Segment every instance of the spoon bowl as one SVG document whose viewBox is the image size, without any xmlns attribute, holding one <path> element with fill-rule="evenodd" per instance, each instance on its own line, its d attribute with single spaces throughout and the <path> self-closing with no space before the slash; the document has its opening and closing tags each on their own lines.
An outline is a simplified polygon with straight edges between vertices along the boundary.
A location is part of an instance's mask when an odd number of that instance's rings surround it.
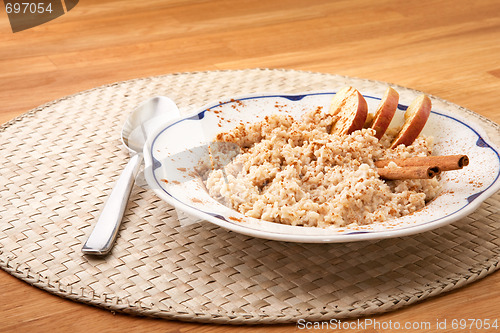
<svg viewBox="0 0 500 333">
<path fill-rule="evenodd" d="M 125 121 L 122 129 L 121 138 L 124 145 L 128 148 L 131 153 L 142 153 L 143 147 L 145 143 L 148 131 L 157 125 L 154 124 L 162 123 L 173 118 L 179 117 L 179 111 L 175 103 L 169 98 L 162 96 L 157 96 L 146 101 L 134 110 Z"/>
</svg>

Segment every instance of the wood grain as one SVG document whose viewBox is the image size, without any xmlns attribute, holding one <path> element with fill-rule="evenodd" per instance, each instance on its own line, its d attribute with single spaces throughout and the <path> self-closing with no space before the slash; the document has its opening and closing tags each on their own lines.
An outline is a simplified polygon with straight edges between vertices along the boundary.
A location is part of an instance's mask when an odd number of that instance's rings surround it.
<svg viewBox="0 0 500 333">
<path fill-rule="evenodd" d="M 4 7 L 0 11 L 0 122 L 5 122 L 41 104 L 79 91 L 122 80 L 176 72 L 252 68 L 284 68 L 332 73 L 385 81 L 417 89 L 459 104 L 500 123 L 498 88 L 500 79 L 500 1 L 445 1 L 292 0 L 262 1 L 255 0 L 227 1 L 150 0 L 146 1 L 83 0 L 70 12 L 46 24 L 13 34 Z M 300 330 L 294 325 L 239 327 L 194 324 L 122 315 L 66 300 L 37 289 L 1 271 L 0 276 L 0 332 L 117 332 L 235 332 L 248 331 L 285 332 Z M 453 319 L 479 319 L 500 320 L 500 273 L 493 274 L 471 285 L 398 311 L 371 318 L 382 323 L 397 322 L 430 323 L 432 328 L 415 330 L 419 332 L 457 332 L 450 327 Z M 437 330 L 436 322 L 447 320 L 447 329 Z M 382 327 L 370 327 L 366 332 L 390 332 Z"/>
</svg>

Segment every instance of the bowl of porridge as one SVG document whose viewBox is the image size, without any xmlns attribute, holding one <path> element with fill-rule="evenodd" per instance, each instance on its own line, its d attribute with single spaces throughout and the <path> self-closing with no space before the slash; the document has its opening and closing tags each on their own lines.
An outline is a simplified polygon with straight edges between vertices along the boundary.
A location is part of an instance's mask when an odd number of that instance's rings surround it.
<svg viewBox="0 0 500 333">
<path fill-rule="evenodd" d="M 265 93 L 225 98 L 206 105 L 186 117 L 163 124 L 149 136 L 144 149 L 146 181 L 157 195 L 183 213 L 239 233 L 269 239 L 298 242 L 343 242 L 404 236 L 430 230 L 457 220 L 471 213 L 487 198 L 500 188 L 500 163 L 499 150 L 488 136 L 489 125 L 476 119 L 475 114 L 453 104 L 407 89 L 383 88 L 358 90 L 349 86 L 340 90 L 298 93 Z"/>
</svg>

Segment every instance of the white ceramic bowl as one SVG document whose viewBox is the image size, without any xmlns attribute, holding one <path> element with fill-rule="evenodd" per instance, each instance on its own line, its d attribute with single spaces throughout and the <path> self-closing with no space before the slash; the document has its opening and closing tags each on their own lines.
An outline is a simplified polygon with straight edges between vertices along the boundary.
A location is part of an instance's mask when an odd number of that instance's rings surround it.
<svg viewBox="0 0 500 333">
<path fill-rule="evenodd" d="M 345 242 L 403 236 L 427 231 L 453 222 L 473 212 L 487 198 L 500 189 L 500 160 L 499 149 L 493 146 L 482 127 L 469 119 L 458 115 L 451 103 L 442 109 L 434 108 L 422 134 L 433 135 L 435 144 L 434 155 L 467 154 L 471 164 L 461 170 L 442 173 L 440 194 L 423 209 L 413 214 L 384 222 L 360 227 L 353 231 L 348 228 L 318 228 L 283 225 L 247 217 L 221 204 L 209 196 L 200 179 L 194 171 L 200 160 L 208 158 L 207 144 L 220 132 L 231 129 L 241 122 L 256 122 L 273 113 L 286 112 L 295 117 L 320 106 L 327 110 L 335 92 L 308 92 L 300 94 L 256 94 L 229 98 L 206 105 L 189 116 L 166 123 L 150 134 L 144 149 L 146 181 L 159 197 L 186 213 L 239 233 L 268 239 L 297 242 L 317 243 L 322 242 Z M 411 100 L 401 100 L 393 123 L 402 122 L 404 111 Z M 377 107 L 381 97 L 362 91 L 371 110 Z"/>
</svg>

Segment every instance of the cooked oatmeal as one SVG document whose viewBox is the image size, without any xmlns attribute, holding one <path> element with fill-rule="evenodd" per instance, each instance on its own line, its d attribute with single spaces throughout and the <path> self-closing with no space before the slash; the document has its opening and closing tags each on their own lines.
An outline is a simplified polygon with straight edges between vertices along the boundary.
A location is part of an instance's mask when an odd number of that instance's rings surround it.
<svg viewBox="0 0 500 333">
<path fill-rule="evenodd" d="M 411 145 L 388 149 L 396 132 L 390 129 L 379 141 L 375 136 L 375 130 L 369 128 L 355 131 L 348 135 L 329 134 L 333 117 L 318 108 L 307 113 L 297 120 L 288 115 L 279 114 L 267 117 L 263 121 L 249 125 L 241 125 L 228 132 L 219 134 L 216 140 L 238 144 L 242 151 L 223 169 L 208 170 L 204 177 L 205 184 L 211 196 L 244 215 L 282 224 L 314 227 L 362 225 L 380 222 L 410 214 L 424 207 L 427 202 L 435 197 L 439 189 L 437 178 L 387 181 L 380 178 L 374 165 L 375 160 L 431 155 L 432 151 L 432 138 L 419 136 Z"/>
</svg>

